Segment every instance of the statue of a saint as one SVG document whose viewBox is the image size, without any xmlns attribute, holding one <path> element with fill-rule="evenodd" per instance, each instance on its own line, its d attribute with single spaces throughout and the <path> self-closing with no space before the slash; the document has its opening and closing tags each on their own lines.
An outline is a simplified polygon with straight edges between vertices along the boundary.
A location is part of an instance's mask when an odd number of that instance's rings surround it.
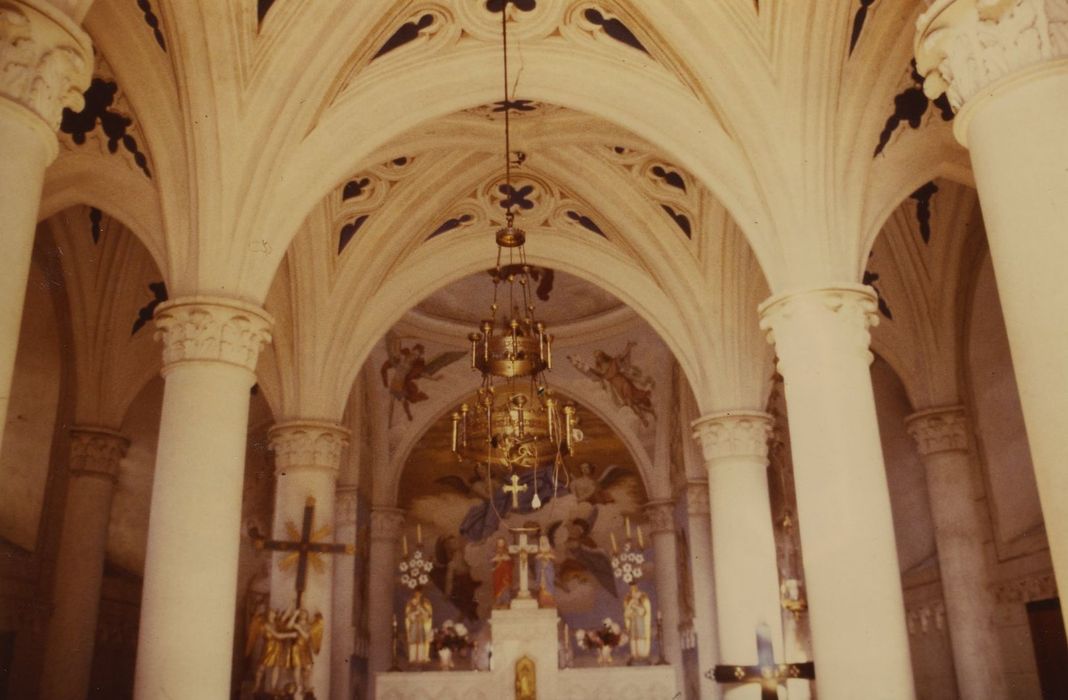
<svg viewBox="0 0 1068 700">
<path fill-rule="evenodd" d="M 652 623 L 651 604 L 649 597 L 638 588 L 637 584 L 632 582 L 629 587 L 629 591 L 623 603 L 624 611 L 624 623 L 630 646 L 631 659 L 645 659 L 649 657 L 651 649 L 651 627 Z"/>
<path fill-rule="evenodd" d="M 538 599 L 539 607 L 546 608 L 555 607 L 555 554 L 547 536 L 542 534 L 539 539 L 538 550 L 535 556 L 535 560 L 538 589 Z"/>
<path fill-rule="evenodd" d="M 413 591 L 411 596 L 405 606 L 405 627 L 407 639 L 408 657 L 409 662 L 416 664 L 428 663 L 430 659 L 430 646 L 432 639 L 432 625 L 433 611 L 431 603 L 423 594 L 422 589 L 417 587 Z"/>
<path fill-rule="evenodd" d="M 510 601 L 513 578 L 513 565 L 506 541 L 503 537 L 497 537 L 494 554 L 491 560 L 493 564 L 493 607 L 498 608 L 507 608 Z"/>
</svg>

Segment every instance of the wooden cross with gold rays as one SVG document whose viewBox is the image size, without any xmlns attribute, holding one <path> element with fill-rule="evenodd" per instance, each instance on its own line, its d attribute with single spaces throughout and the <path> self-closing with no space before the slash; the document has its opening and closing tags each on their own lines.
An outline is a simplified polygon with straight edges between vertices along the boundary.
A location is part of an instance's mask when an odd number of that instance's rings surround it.
<svg viewBox="0 0 1068 700">
<path fill-rule="evenodd" d="M 273 540 L 260 537 L 254 540 L 256 548 L 290 553 L 279 561 L 279 568 L 286 572 L 296 564 L 297 569 L 296 578 L 296 607 L 300 608 L 306 585 L 307 567 L 309 561 L 317 573 L 324 572 L 324 565 L 321 555 L 328 554 L 354 554 L 355 549 L 353 544 L 338 544 L 321 541 L 331 533 L 331 525 L 325 525 L 313 531 L 315 499 L 309 496 L 304 507 L 302 528 L 299 532 L 291 520 L 285 524 L 290 540 Z"/>
</svg>

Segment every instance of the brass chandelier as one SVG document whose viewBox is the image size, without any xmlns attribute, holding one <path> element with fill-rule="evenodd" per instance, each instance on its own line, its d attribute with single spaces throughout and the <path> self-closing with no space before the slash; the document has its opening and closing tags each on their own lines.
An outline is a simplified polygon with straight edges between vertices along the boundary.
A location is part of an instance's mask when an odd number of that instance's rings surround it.
<svg viewBox="0 0 1068 700">
<path fill-rule="evenodd" d="M 554 488 L 562 477 L 568 479 L 563 457 L 573 453 L 574 444 L 582 439 L 575 406 L 555 397 L 544 376 L 552 367 L 552 338 L 543 322 L 536 320 L 529 265 L 525 253 L 526 233 L 515 225 L 514 204 L 506 198 L 505 226 L 496 232 L 497 257 L 495 269 L 491 271 L 493 294 L 489 317 L 480 323 L 478 330 L 469 334 L 471 367 L 483 376 L 473 404 L 464 403 L 452 415 L 452 451 L 460 458 L 486 465 L 488 479 L 493 467 L 513 476 L 520 470 L 534 470 L 533 509 L 540 506 L 537 482 L 539 471 L 550 466 Z M 498 109 L 504 112 L 505 134 L 505 195 L 512 193 L 510 133 L 511 103 L 508 87 L 507 2 L 502 9 L 504 97 Z"/>
</svg>

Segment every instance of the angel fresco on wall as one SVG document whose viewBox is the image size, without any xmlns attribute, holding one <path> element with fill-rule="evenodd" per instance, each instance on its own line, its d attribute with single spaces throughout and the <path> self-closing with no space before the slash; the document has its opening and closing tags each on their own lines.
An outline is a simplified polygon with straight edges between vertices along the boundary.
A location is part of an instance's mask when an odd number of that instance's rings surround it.
<svg viewBox="0 0 1068 700">
<path fill-rule="evenodd" d="M 610 558 L 590 536 L 598 515 L 595 509 L 591 519 L 583 518 L 575 518 L 553 522 L 547 529 L 548 538 L 551 543 L 555 543 L 561 527 L 564 528 L 564 540 L 561 545 L 564 551 L 564 555 L 556 570 L 556 586 L 566 592 L 577 586 L 592 580 L 614 597 L 618 597 Z"/>
<path fill-rule="evenodd" d="M 643 426 L 647 427 L 655 416 L 655 411 L 652 400 L 652 391 L 655 386 L 655 381 L 631 363 L 631 351 L 637 344 L 629 340 L 623 352 L 613 356 L 602 350 L 595 350 L 592 366 L 576 356 L 568 355 L 568 359 L 577 370 L 591 379 L 599 383 L 604 390 L 608 391 L 617 406 L 631 409 L 638 417 Z"/>
<path fill-rule="evenodd" d="M 470 498 L 478 498 L 479 502 L 470 507 L 459 528 L 460 536 L 472 542 L 481 542 L 497 531 L 502 518 L 506 518 L 513 510 L 512 498 L 501 490 L 502 482 L 495 479 L 491 485 L 486 478 L 485 468 L 476 466 L 470 478 L 466 479 L 454 474 L 440 477 L 435 480 L 436 484 L 450 489 L 458 495 Z M 523 470 L 517 482 L 524 494 L 525 510 L 530 510 L 529 504 L 536 490 L 542 504 L 547 504 L 554 498 L 569 493 L 569 489 L 564 485 L 553 481 L 551 467 L 543 467 L 536 470 Z"/>
<path fill-rule="evenodd" d="M 394 402 L 400 402 L 409 421 L 413 420 L 411 405 L 428 399 L 427 394 L 421 390 L 416 381 L 424 379 L 439 380 L 438 373 L 446 367 L 467 355 L 466 351 L 452 351 L 440 353 L 428 362 L 425 358 L 425 347 L 420 342 L 407 348 L 403 346 L 401 340 L 393 336 L 387 336 L 388 359 L 379 370 L 383 384 L 388 390 Z M 389 417 L 390 426 L 393 421 L 393 403 L 391 402 Z"/>
<path fill-rule="evenodd" d="M 431 580 L 460 612 L 467 619 L 475 621 L 479 619 L 476 593 L 482 582 L 473 577 L 470 565 L 465 558 L 466 541 L 462 538 L 451 534 L 438 538 L 435 544 L 435 566 L 430 575 Z"/>
</svg>

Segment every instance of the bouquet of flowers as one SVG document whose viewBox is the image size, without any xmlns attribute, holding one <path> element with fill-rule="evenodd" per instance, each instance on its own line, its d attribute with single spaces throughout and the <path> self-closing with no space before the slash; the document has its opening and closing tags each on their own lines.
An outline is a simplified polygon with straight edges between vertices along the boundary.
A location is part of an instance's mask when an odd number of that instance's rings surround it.
<svg viewBox="0 0 1068 700">
<path fill-rule="evenodd" d="M 448 670 L 453 668 L 453 657 L 457 655 L 463 657 L 467 656 L 473 646 L 473 642 L 469 638 L 468 628 L 461 623 L 455 623 L 451 620 L 446 620 L 440 628 L 435 630 L 431 645 L 431 653 L 439 659 L 442 670 Z"/>
<path fill-rule="evenodd" d="M 612 665 L 612 652 L 618 647 L 627 643 L 628 637 L 619 624 L 609 618 L 604 618 L 601 628 L 589 630 L 576 630 L 575 634 L 578 645 L 581 649 L 597 651 L 599 665 Z"/>
<path fill-rule="evenodd" d="M 400 574 L 400 584 L 414 590 L 418 586 L 423 586 L 427 584 L 429 580 L 428 575 L 433 568 L 433 564 L 430 559 L 424 556 L 421 549 L 416 549 L 410 559 L 406 559 L 401 561 L 398 566 Z"/>
<path fill-rule="evenodd" d="M 622 551 L 612 557 L 611 563 L 615 577 L 622 580 L 627 584 L 637 581 L 643 574 L 644 554 L 639 550 L 633 550 L 630 542 L 628 540 L 624 545 Z"/>
</svg>

